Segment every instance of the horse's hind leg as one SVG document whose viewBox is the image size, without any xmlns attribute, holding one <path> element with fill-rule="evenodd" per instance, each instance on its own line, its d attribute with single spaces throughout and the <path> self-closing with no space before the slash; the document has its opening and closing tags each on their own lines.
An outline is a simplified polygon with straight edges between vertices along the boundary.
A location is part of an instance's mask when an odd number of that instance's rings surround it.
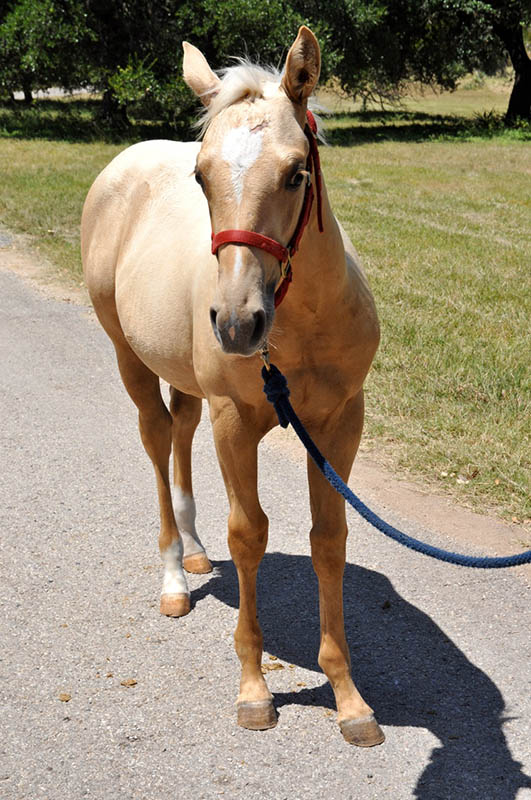
<svg viewBox="0 0 531 800">
<path fill-rule="evenodd" d="M 190 596 L 182 565 L 183 553 L 183 543 L 177 527 L 173 509 L 169 476 L 169 461 L 171 450 L 172 418 L 161 396 L 159 378 L 141 362 L 125 341 L 119 341 L 115 338 L 114 342 L 121 376 L 126 389 L 139 411 L 139 428 L 143 445 L 153 464 L 156 476 L 160 513 L 160 526 L 159 547 L 164 566 L 164 574 L 160 605 L 160 613 L 170 616 L 181 616 L 190 612 Z"/>
<path fill-rule="evenodd" d="M 173 418 L 172 433 L 174 465 L 174 500 L 173 505 L 178 528 L 184 547 L 183 562 L 184 569 L 192 573 L 209 573 L 212 567 L 195 529 L 195 503 L 192 490 L 191 451 L 193 437 L 201 416 L 202 400 L 196 397 L 184 394 L 171 386 L 170 395 L 170 410 Z"/>
</svg>

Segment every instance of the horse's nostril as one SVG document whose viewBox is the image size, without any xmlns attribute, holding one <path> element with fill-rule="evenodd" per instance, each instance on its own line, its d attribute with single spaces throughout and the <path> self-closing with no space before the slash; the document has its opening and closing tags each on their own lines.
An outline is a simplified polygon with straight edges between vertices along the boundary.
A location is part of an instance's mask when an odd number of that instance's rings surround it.
<svg viewBox="0 0 531 800">
<path fill-rule="evenodd" d="M 217 323 L 217 311 L 214 307 L 210 307 L 210 318 L 212 326 L 216 331 Z"/>
<path fill-rule="evenodd" d="M 253 314 L 254 322 L 254 328 L 251 337 L 251 343 L 253 346 L 259 343 L 263 336 L 265 328 L 266 316 L 264 310 L 259 310 Z"/>
</svg>

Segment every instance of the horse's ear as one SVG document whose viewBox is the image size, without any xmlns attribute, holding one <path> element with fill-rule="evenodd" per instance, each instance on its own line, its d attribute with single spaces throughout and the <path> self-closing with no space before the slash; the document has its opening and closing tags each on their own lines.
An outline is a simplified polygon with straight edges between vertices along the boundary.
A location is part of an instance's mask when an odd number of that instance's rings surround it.
<svg viewBox="0 0 531 800">
<path fill-rule="evenodd" d="M 319 78 L 321 61 L 319 44 L 313 32 L 305 26 L 301 26 L 296 39 L 290 49 L 287 57 L 282 81 L 282 85 L 287 94 L 293 102 L 302 103 L 312 94 Z"/>
<path fill-rule="evenodd" d="M 220 82 L 220 80 L 212 70 L 209 65 L 205 57 L 198 48 L 185 41 L 183 43 L 184 56 L 183 63 L 183 74 L 184 80 L 205 106 L 208 106 L 213 98 L 217 93 Z"/>
</svg>

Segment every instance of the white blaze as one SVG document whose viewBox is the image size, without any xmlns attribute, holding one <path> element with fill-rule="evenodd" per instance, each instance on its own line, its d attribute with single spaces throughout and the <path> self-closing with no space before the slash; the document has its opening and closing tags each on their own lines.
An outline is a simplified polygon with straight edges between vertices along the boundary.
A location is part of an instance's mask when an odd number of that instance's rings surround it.
<svg viewBox="0 0 531 800">
<path fill-rule="evenodd" d="M 242 259 L 241 248 L 238 248 L 236 254 L 233 271 L 234 279 L 238 278 L 242 265 Z"/>
<path fill-rule="evenodd" d="M 261 153 L 264 133 L 263 129 L 256 129 L 252 132 L 248 127 L 242 126 L 230 130 L 225 136 L 222 147 L 222 159 L 230 165 L 232 183 L 234 188 L 237 205 L 241 204 L 245 176 L 248 170 L 255 162 Z"/>
</svg>

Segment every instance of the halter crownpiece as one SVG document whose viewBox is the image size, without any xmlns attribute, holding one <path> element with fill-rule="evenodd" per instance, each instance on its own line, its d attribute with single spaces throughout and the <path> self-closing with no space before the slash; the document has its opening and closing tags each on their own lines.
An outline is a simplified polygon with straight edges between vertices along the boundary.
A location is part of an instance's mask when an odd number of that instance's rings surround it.
<svg viewBox="0 0 531 800">
<path fill-rule="evenodd" d="M 292 280 L 291 258 L 298 250 L 301 238 L 309 220 L 314 198 L 314 191 L 310 176 L 306 187 L 303 204 L 295 230 L 287 246 L 283 245 L 272 238 L 256 232 L 234 229 L 227 229 L 216 234 L 212 233 L 212 254 L 217 254 L 219 247 L 225 244 L 241 244 L 261 249 L 275 256 L 279 262 L 281 269 L 281 280 L 275 292 L 275 308 L 281 303 L 285 296 Z M 315 180 L 317 200 L 317 214 L 319 231 L 323 233 L 322 206 L 322 184 L 319 153 L 317 143 L 317 124 L 311 111 L 307 110 L 306 115 L 307 120 L 304 130 L 310 146 L 306 167 L 309 174 L 315 173 Z"/>
</svg>

